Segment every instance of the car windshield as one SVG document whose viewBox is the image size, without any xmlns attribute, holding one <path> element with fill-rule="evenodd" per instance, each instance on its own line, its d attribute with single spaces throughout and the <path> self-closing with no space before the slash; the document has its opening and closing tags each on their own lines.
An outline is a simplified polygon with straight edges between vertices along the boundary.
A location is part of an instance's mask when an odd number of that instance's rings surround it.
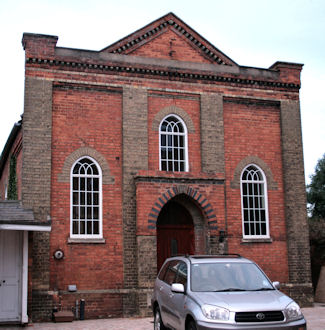
<svg viewBox="0 0 325 330">
<path fill-rule="evenodd" d="M 198 292 L 219 292 L 242 291 L 254 291 L 273 290 L 274 288 L 268 279 L 254 263 L 222 263 L 218 262 L 216 263 L 196 263 L 191 265 L 191 290 Z"/>
</svg>

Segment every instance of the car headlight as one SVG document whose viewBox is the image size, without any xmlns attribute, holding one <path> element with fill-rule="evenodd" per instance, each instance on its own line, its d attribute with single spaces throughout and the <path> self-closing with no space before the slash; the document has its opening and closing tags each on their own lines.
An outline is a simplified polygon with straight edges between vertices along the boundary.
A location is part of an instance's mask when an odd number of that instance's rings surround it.
<svg viewBox="0 0 325 330">
<path fill-rule="evenodd" d="M 294 302 L 292 302 L 285 308 L 285 312 L 288 320 L 296 320 L 302 318 L 302 313 L 300 308 L 298 304 Z"/>
<path fill-rule="evenodd" d="M 203 313 L 206 318 L 214 320 L 224 321 L 228 321 L 229 319 L 229 310 L 217 306 L 204 304 L 201 308 Z"/>
</svg>

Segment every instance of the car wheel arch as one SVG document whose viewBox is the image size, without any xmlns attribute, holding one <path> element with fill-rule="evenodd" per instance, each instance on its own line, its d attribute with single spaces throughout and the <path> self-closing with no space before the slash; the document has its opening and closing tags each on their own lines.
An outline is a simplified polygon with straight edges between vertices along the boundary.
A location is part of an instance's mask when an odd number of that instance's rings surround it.
<svg viewBox="0 0 325 330">
<path fill-rule="evenodd" d="M 158 307 L 159 309 L 159 305 L 157 301 L 155 301 L 152 305 L 152 310 L 154 314 L 156 309 Z"/>
<path fill-rule="evenodd" d="M 185 324 L 185 329 L 187 329 L 190 322 L 192 321 L 196 323 L 196 322 L 192 315 L 188 314 L 186 317 Z"/>
<path fill-rule="evenodd" d="M 156 302 L 153 309 L 154 317 L 154 329 L 156 329 L 156 318 L 158 315 L 158 321 L 159 319 L 158 323 L 161 325 L 158 328 L 158 329 L 163 330 L 167 330 L 167 329 L 162 320 L 161 315 L 159 304 Z"/>
</svg>

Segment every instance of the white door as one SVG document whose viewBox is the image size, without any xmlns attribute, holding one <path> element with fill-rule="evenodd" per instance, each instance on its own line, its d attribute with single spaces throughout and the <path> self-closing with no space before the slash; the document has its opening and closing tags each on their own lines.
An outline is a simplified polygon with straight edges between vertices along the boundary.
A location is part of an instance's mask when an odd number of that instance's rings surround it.
<svg viewBox="0 0 325 330">
<path fill-rule="evenodd" d="M 0 230 L 0 322 L 15 321 L 21 321 L 21 283 L 22 257 L 22 237 L 21 232 L 9 230 Z"/>
</svg>

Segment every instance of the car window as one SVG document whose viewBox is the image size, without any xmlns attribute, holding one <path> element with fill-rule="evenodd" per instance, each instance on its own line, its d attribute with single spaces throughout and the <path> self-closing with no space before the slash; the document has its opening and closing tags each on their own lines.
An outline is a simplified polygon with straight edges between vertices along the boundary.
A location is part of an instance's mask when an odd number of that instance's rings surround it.
<svg viewBox="0 0 325 330">
<path fill-rule="evenodd" d="M 186 289 L 187 281 L 187 266 L 185 262 L 181 261 L 180 260 L 178 267 L 178 271 L 177 275 L 176 282 L 177 283 L 183 284 Z"/>
<path fill-rule="evenodd" d="M 160 271 L 158 275 L 158 278 L 161 280 L 163 280 L 166 272 L 168 268 L 169 264 L 169 262 L 167 262 Z"/>
<path fill-rule="evenodd" d="M 270 290 L 273 288 L 270 282 L 255 264 L 251 263 L 207 263 L 193 264 L 191 274 L 191 283 L 193 291 L 215 291 L 238 290 Z"/>
<path fill-rule="evenodd" d="M 163 279 L 163 281 L 170 285 L 173 283 L 175 283 L 177 273 L 177 269 L 179 262 L 180 261 L 174 260 L 168 264 L 168 267 L 166 271 L 165 275 Z"/>
</svg>

